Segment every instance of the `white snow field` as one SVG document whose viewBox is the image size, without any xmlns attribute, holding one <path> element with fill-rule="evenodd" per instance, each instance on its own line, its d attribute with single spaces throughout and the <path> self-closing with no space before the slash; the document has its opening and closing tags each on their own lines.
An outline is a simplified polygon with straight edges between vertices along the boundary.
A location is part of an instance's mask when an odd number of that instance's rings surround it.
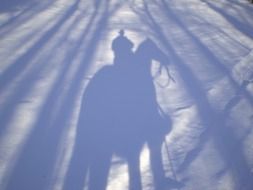
<svg viewBox="0 0 253 190">
<path fill-rule="evenodd" d="M 0 190 L 152 190 L 253 190 L 253 24 L 253 5 L 246 0 L 54 0 L 1 0 L 0 5 Z M 147 39 L 155 43 L 152 49 L 145 49 L 148 53 L 142 55 L 142 59 L 158 55 L 157 49 L 167 56 L 164 62 L 153 60 L 149 68 L 153 84 L 140 83 L 142 76 L 134 76 L 135 71 L 127 69 L 120 72 L 114 65 L 114 53 L 112 49 L 112 42 L 123 28 L 125 35 L 134 44 L 133 51 L 137 50 L 140 44 Z M 152 99 L 157 105 L 157 113 L 171 119 L 164 123 L 171 129 L 159 136 L 159 121 L 145 114 L 156 112 L 152 108 Z M 130 102 L 124 100 L 129 97 L 137 97 L 138 100 L 133 109 Z M 145 65 L 144 63 L 129 59 L 129 64 Z M 144 94 L 139 100 L 137 92 Z M 164 66 L 159 74 L 159 65 Z M 169 68 L 170 78 L 165 68 Z M 153 130 L 148 129 L 153 124 Z"/>
</svg>

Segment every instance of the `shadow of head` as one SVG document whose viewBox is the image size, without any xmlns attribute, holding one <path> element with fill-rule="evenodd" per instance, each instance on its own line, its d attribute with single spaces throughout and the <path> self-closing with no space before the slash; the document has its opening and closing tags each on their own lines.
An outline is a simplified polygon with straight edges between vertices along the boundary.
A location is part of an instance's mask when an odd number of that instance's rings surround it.
<svg viewBox="0 0 253 190">
<path fill-rule="evenodd" d="M 112 45 L 112 49 L 114 53 L 114 56 L 117 57 L 122 58 L 127 57 L 133 54 L 132 47 L 133 49 L 134 44 L 131 40 L 126 37 L 125 34 L 124 30 L 123 29 L 119 31 L 119 35 L 113 40 Z"/>
<path fill-rule="evenodd" d="M 167 55 L 160 49 L 154 41 L 149 38 L 148 38 L 142 42 L 139 46 L 136 52 L 136 53 L 140 60 L 145 61 L 143 62 L 153 60 L 157 61 L 161 64 L 164 65 L 168 65 L 168 60 L 169 60 Z"/>
</svg>

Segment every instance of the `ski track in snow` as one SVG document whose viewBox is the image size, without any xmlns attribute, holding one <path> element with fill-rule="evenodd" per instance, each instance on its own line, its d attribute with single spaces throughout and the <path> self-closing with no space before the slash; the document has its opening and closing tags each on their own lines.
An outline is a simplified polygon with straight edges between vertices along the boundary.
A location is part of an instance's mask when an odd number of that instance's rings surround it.
<svg viewBox="0 0 253 190">
<path fill-rule="evenodd" d="M 182 182 L 183 186 L 175 188 L 164 185 L 161 189 L 202 190 L 253 190 L 252 178 L 253 174 L 253 133 L 252 129 L 253 113 L 253 5 L 243 0 L 222 0 L 218 1 L 206 0 L 165 1 L 161 0 L 152 1 L 132 0 L 96 0 L 92 1 L 78 0 L 70 1 L 66 0 L 46 1 L 27 0 L 22 3 L 14 2 L 0 4 L 0 159 L 0 190 L 25 190 L 32 189 L 59 190 L 63 189 L 75 145 L 76 131 L 83 95 L 86 91 L 86 87 L 96 72 L 104 66 L 112 64 L 113 58 L 111 44 L 120 29 L 126 29 L 126 36 L 134 42 L 134 49 L 149 36 L 167 54 L 170 72 L 175 81 L 173 82 L 164 71 L 154 79 L 157 99 L 162 110 L 171 117 L 173 123 L 172 130 L 166 137 L 162 149 L 163 162 L 166 177 Z M 128 173 L 127 164 L 123 158 L 113 155 L 106 190 L 123 189 L 128 189 Z M 140 167 L 143 190 L 155 189 L 149 161 L 149 148 L 145 145 L 142 150 L 140 158 Z M 158 71 L 158 63 L 154 61 L 152 67 L 153 76 Z M 89 179 L 83 179 L 86 190 Z"/>
</svg>

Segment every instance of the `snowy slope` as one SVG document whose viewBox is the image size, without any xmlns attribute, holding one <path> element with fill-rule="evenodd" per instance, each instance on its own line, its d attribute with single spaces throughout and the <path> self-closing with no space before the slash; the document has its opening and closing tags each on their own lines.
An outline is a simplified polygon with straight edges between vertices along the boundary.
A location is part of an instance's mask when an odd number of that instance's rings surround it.
<svg viewBox="0 0 253 190">
<path fill-rule="evenodd" d="M 19 1 L 12 0 L 0 2 L 0 178 L 0 190 L 54 190 L 69 189 L 73 190 L 86 189 L 93 190 L 106 189 L 110 190 L 121 189 L 139 190 L 138 181 L 129 186 L 129 174 L 127 158 L 114 153 L 106 166 L 103 157 L 94 157 L 98 166 L 92 169 L 85 166 L 86 152 L 75 154 L 77 145 L 80 141 L 81 146 L 90 148 L 79 131 L 82 106 L 89 85 L 98 71 L 108 65 L 112 65 L 114 56 L 111 47 L 112 40 L 117 36 L 120 29 L 125 29 L 126 36 L 134 42 L 134 51 L 139 44 L 149 36 L 167 56 L 171 75 L 174 81 L 163 71 L 158 77 L 154 77 L 155 92 L 160 108 L 172 119 L 172 130 L 167 134 L 162 146 L 162 161 L 165 178 L 157 188 L 156 171 L 150 163 L 150 150 L 146 142 L 140 151 L 140 166 L 133 169 L 140 170 L 142 190 L 156 189 L 207 190 L 253 190 L 253 133 L 252 129 L 253 113 L 253 5 L 245 0 L 153 0 L 127 0 L 78 0 L 70 1 L 66 0 L 46 1 L 27 0 Z M 103 184 L 96 176 L 101 174 L 105 167 L 109 167 L 109 173 L 106 177 L 107 184 L 93 187 L 92 183 Z M 159 63 L 154 61 L 151 68 L 154 76 Z M 96 146 L 103 150 L 105 146 L 98 139 Z M 94 131 L 103 138 L 102 131 Z M 77 161 L 73 155 L 79 155 Z"/>
</svg>

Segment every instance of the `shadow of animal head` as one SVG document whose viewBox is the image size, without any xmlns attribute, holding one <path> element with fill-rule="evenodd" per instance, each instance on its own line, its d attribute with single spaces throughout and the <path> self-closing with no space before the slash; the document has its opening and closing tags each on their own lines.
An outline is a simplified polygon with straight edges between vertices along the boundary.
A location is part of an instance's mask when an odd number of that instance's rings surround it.
<svg viewBox="0 0 253 190">
<path fill-rule="evenodd" d="M 168 65 L 169 61 L 168 56 L 158 47 L 156 43 L 149 38 L 147 38 L 141 43 L 136 51 L 137 58 L 142 61 L 148 61 L 155 60 L 159 62 L 160 64 L 164 65 Z"/>
</svg>

